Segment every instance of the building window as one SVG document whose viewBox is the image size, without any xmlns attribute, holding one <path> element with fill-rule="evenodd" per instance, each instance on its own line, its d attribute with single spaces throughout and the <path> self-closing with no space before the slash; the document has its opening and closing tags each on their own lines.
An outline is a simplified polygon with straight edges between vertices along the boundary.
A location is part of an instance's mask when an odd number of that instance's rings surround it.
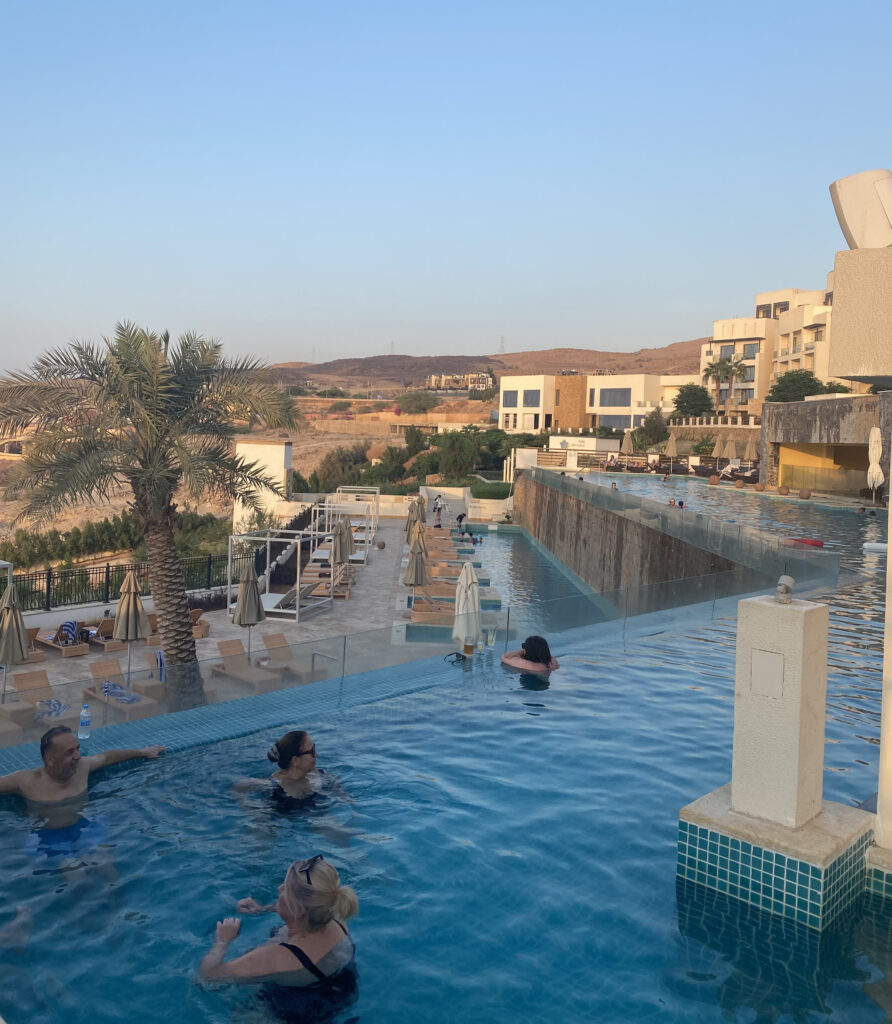
<svg viewBox="0 0 892 1024">
<path fill-rule="evenodd" d="M 773 315 L 776 319 L 780 314 L 788 311 L 790 307 L 789 301 L 784 301 L 780 302 L 775 302 L 773 309 Z"/>
<path fill-rule="evenodd" d="M 741 401 L 749 401 L 753 399 L 755 393 L 753 388 L 746 388 L 740 390 L 739 397 Z"/>
<path fill-rule="evenodd" d="M 815 342 L 822 342 L 824 339 L 824 327 L 815 328 L 813 337 Z"/>
<path fill-rule="evenodd" d="M 734 346 L 732 345 L 730 346 L 722 346 L 720 349 L 720 359 L 732 359 L 734 356 Z"/>
<path fill-rule="evenodd" d="M 631 405 L 631 388 L 602 388 L 600 398 L 600 407 L 627 407 Z"/>
<path fill-rule="evenodd" d="M 544 414 L 544 429 L 549 430 L 552 426 L 552 414 Z M 554 426 L 557 426 L 556 422 Z"/>
<path fill-rule="evenodd" d="M 832 305 L 833 301 L 833 293 L 834 292 L 830 291 L 825 293 L 824 300 L 823 304 L 828 306 Z"/>
<path fill-rule="evenodd" d="M 539 429 L 539 414 L 526 413 L 522 415 L 523 430 L 527 431 Z"/>
<path fill-rule="evenodd" d="M 641 426 L 644 422 L 646 417 L 643 415 L 635 415 L 633 418 L 633 426 L 637 428 Z"/>
<path fill-rule="evenodd" d="M 556 388 L 555 393 L 555 403 L 554 401 L 555 406 L 559 406 L 560 402 L 560 390 Z"/>
<path fill-rule="evenodd" d="M 502 393 L 502 406 L 506 408 L 516 408 L 518 404 L 518 390 L 507 390 Z"/>
<path fill-rule="evenodd" d="M 748 367 L 744 367 L 745 375 L 743 380 L 747 382 L 752 382 L 755 378 L 755 367 L 751 366 L 746 366 Z"/>
<path fill-rule="evenodd" d="M 503 428 L 507 430 L 511 425 L 511 414 L 505 413 L 503 416 Z"/>
<path fill-rule="evenodd" d="M 772 312 L 771 304 L 765 304 L 763 305 L 757 305 L 756 310 L 756 318 L 762 319 L 763 318 L 771 318 Z"/>
<path fill-rule="evenodd" d="M 620 429 L 629 429 L 631 426 L 631 416 L 627 415 L 601 415 L 599 418 L 599 426 L 607 428 Z"/>
<path fill-rule="evenodd" d="M 536 408 L 540 406 L 540 389 L 534 389 L 532 390 L 524 390 L 523 395 L 523 404 L 524 408 Z"/>
<path fill-rule="evenodd" d="M 798 330 L 793 332 L 792 337 L 792 352 L 799 352 L 801 349 L 801 331 Z"/>
<path fill-rule="evenodd" d="M 593 407 L 596 403 L 595 402 L 596 388 L 590 388 L 588 394 L 588 403 L 589 407 Z"/>
<path fill-rule="evenodd" d="M 752 359 L 757 357 L 760 351 L 760 345 L 757 341 L 756 343 L 749 343 L 744 345 L 743 359 Z"/>
</svg>

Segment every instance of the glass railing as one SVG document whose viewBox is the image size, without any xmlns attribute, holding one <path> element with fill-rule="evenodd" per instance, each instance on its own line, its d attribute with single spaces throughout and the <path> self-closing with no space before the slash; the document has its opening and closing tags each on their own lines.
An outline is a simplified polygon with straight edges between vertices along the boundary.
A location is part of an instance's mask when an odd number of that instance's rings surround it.
<svg viewBox="0 0 892 1024">
<path fill-rule="evenodd" d="M 428 615 L 419 601 L 420 615 L 398 620 L 386 628 L 289 643 L 291 635 L 253 629 L 248 654 L 248 632 L 243 631 L 243 653 L 202 659 L 188 666 L 181 676 L 170 666 L 162 679 L 158 664 L 158 648 L 138 643 L 131 648 L 129 672 L 127 654 L 84 659 L 84 678 L 54 682 L 53 676 L 72 674 L 70 661 L 43 662 L 47 681 L 46 692 L 16 689 L 16 672 L 10 672 L 0 713 L 0 747 L 32 742 L 55 723 L 75 727 L 82 702 L 90 704 L 93 732 L 123 723 L 201 707 L 234 704 L 229 722 L 240 713 L 234 702 L 253 699 L 255 708 L 272 699 L 264 695 L 297 690 L 309 683 L 336 683 L 333 699 L 347 706 L 425 685 L 426 675 L 400 671 L 400 667 L 433 658 L 443 658 L 463 649 L 465 638 L 454 640 L 450 605 L 440 604 Z M 471 658 L 494 663 L 505 650 L 518 647 L 527 635 L 545 635 L 558 655 L 573 641 L 604 638 L 605 642 L 623 642 L 627 636 L 667 629 L 683 630 L 710 619 L 734 615 L 740 596 L 775 592 L 776 578 L 746 569 L 631 588 L 601 595 L 578 593 L 550 600 L 482 610 L 481 631 Z M 257 718 L 253 712 L 244 716 L 246 732 Z M 797 597 L 808 591 L 797 587 Z"/>
<path fill-rule="evenodd" d="M 786 487 L 792 492 L 808 491 L 826 493 L 857 494 L 868 503 L 873 503 L 873 493 L 867 486 L 865 470 L 851 470 L 781 465 L 779 472 L 779 484 L 781 488 Z M 878 501 L 888 492 L 885 483 L 876 493 Z"/>
</svg>

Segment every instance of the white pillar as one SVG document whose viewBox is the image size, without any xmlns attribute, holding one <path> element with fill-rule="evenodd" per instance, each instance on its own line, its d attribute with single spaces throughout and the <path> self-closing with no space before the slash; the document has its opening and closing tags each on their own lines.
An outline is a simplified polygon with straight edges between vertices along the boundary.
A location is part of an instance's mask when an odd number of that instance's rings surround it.
<svg viewBox="0 0 892 1024">
<path fill-rule="evenodd" d="M 566 469 L 576 471 L 578 468 L 578 450 L 568 450 L 567 455 Z"/>
<path fill-rule="evenodd" d="M 827 647 L 829 612 L 827 605 L 795 600 L 783 605 L 770 596 L 739 601 L 736 661 L 734 730 L 732 773 L 732 810 L 796 829 L 821 812 L 825 732 Z"/>
<path fill-rule="evenodd" d="M 886 559 L 886 592 L 884 626 L 884 639 L 880 736 L 879 773 L 875 841 L 878 846 L 892 850 L 892 570 L 892 557 L 887 546 Z M 887 531 L 887 541 L 892 540 L 892 503 L 890 501 Z"/>
</svg>

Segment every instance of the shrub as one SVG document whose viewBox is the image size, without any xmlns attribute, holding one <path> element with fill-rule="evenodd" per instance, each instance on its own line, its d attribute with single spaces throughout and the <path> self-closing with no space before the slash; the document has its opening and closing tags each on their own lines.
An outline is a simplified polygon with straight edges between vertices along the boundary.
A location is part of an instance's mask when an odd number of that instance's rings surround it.
<svg viewBox="0 0 892 1024">
<path fill-rule="evenodd" d="M 471 485 L 471 491 L 472 497 L 479 499 L 493 499 L 500 500 L 508 497 L 511 490 L 511 484 L 502 482 L 500 483 L 485 483 L 481 481 L 477 481 Z"/>
</svg>

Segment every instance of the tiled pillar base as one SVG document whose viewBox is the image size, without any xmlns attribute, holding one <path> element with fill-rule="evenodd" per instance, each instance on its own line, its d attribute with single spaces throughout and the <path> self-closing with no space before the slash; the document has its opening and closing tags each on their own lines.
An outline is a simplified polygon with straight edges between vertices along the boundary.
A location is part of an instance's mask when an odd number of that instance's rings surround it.
<svg viewBox="0 0 892 1024">
<path fill-rule="evenodd" d="M 821 814 L 796 831 L 731 811 L 730 783 L 680 810 L 677 873 L 681 877 L 818 930 L 826 928 L 864 889 L 867 879 L 866 855 L 873 838 L 874 814 L 824 800 Z M 892 882 L 892 860 L 887 878 Z"/>
<path fill-rule="evenodd" d="M 865 885 L 866 891 L 874 895 L 892 899 L 892 851 L 872 846 L 867 853 L 866 876 L 866 881 Z"/>
</svg>

